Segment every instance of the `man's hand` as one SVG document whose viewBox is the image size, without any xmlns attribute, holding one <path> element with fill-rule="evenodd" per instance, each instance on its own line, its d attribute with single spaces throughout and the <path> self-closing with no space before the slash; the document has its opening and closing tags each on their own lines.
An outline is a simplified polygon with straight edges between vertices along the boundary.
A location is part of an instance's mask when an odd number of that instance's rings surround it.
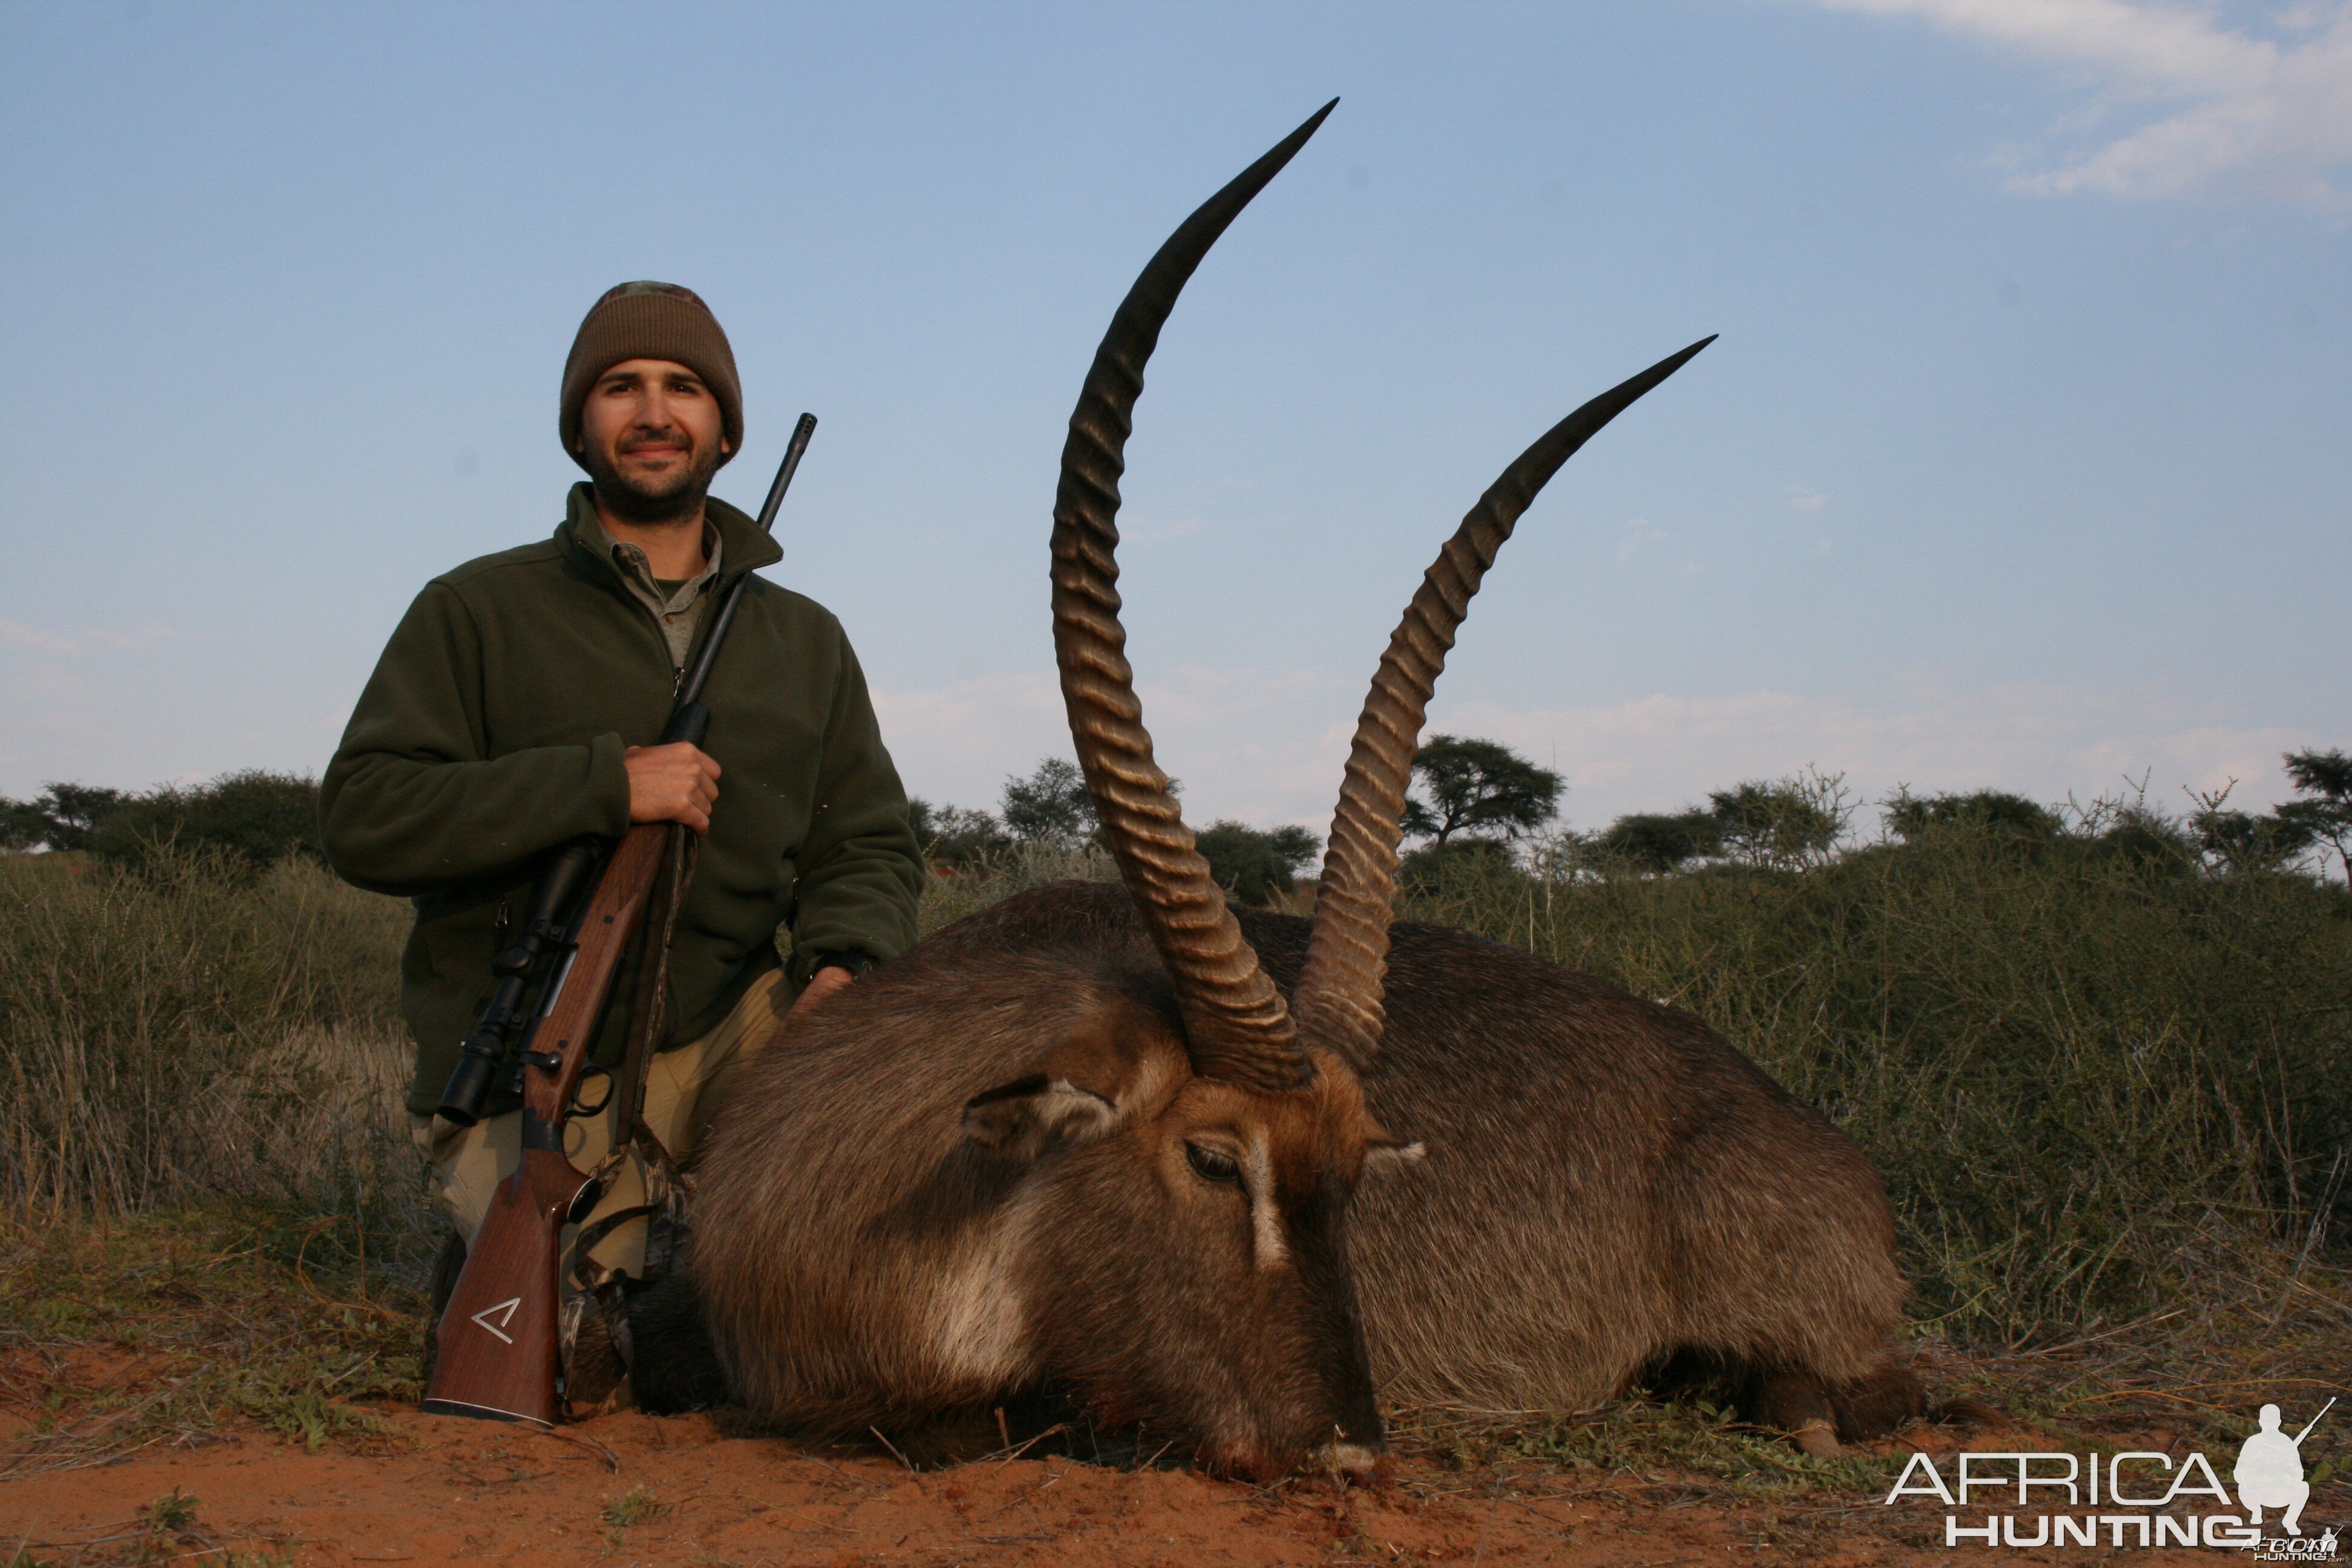
<svg viewBox="0 0 2352 1568">
<path fill-rule="evenodd" d="M 854 976 L 847 969 L 837 966 L 828 966 L 816 971 L 790 1010 L 780 1033 L 788 1033 L 793 1026 L 826 999 L 853 984 Z"/>
<path fill-rule="evenodd" d="M 682 742 L 659 746 L 626 748 L 624 758 L 629 782 L 629 812 L 631 823 L 679 822 L 702 834 L 709 831 L 709 811 L 715 803 L 721 765 L 693 744 Z"/>
</svg>

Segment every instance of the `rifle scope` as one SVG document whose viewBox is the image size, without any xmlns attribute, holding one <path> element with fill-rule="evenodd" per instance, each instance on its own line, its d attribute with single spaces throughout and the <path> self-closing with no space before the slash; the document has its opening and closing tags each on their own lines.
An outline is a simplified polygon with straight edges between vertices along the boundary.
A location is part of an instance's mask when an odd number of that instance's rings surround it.
<svg viewBox="0 0 2352 1568">
<path fill-rule="evenodd" d="M 603 855 L 599 843 L 583 837 L 552 850 L 535 885 L 528 914 L 517 941 L 493 956 L 492 968 L 499 979 L 461 1052 L 436 1109 L 437 1114 L 460 1127 L 470 1127 L 479 1120 L 499 1066 L 541 1007 L 526 1006 L 525 999 L 534 980 L 541 978 L 553 957 L 569 946 L 572 918 Z"/>
</svg>

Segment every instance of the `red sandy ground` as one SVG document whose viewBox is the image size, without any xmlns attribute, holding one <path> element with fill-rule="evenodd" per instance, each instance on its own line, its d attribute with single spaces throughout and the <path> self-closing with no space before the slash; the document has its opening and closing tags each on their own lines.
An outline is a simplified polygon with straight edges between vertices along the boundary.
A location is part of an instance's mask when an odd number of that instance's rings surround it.
<svg viewBox="0 0 2352 1568">
<path fill-rule="evenodd" d="M 0 1564 L 20 1549 L 37 1563 L 492 1563 L 572 1568 L 653 1564 L 1061 1568 L 1065 1565 L 1552 1563 L 1636 1568 L 1716 1563 L 1898 1564 L 2112 1561 L 2136 1565 L 2213 1561 L 2215 1553 L 2144 1550 L 2016 1552 L 1943 1548 L 1940 1509 L 1881 1509 L 1875 1498 L 1728 1505 L 1666 1475 L 1642 1481 L 1528 1467 L 1465 1475 L 1412 1461 L 1370 1489 L 1316 1479 L 1262 1489 L 1184 1470 L 1118 1470 L 1061 1457 L 991 1461 L 913 1475 L 887 1457 L 812 1450 L 777 1438 L 735 1435 L 705 1417 L 662 1421 L 627 1413 L 547 1433 L 387 1411 L 412 1439 L 379 1455 L 306 1451 L 266 1433 L 248 1432 L 188 1450 L 152 1447 L 110 1464 L 0 1482 Z M 176 1487 L 196 1500 L 194 1525 L 171 1541 L 146 1535 L 142 1510 Z M 665 1510 L 625 1529 L 608 1523 L 605 1504 L 640 1487 Z M 1906 1435 L 1938 1450 L 1962 1446 L 1948 1433 Z M 1964 1446 L 2000 1447 L 1980 1433 Z"/>
</svg>

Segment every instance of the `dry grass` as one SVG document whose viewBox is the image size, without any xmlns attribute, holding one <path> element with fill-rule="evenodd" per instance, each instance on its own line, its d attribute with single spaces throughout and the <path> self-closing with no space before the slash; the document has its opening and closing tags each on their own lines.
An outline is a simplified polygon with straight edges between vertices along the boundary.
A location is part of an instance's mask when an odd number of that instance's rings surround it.
<svg viewBox="0 0 2352 1568">
<path fill-rule="evenodd" d="M 1962 837 L 1796 872 L 1733 870 L 1661 879 L 1591 872 L 1540 880 L 1486 861 L 1423 889 L 1403 913 L 1465 925 L 1696 1009 L 1859 1139 L 1889 1178 L 1920 1293 L 1919 1342 L 1940 1395 L 1973 1393 L 2078 1449 L 2158 1425 L 2187 1440 L 2240 1435 L 2249 1404 L 2352 1394 L 2352 1297 L 2346 1289 L 2347 1144 L 2352 1144 L 2352 925 L 2342 893 L 2294 877 L 2211 878 L 2140 865 L 2032 857 Z M 406 910 L 296 862 L 244 880 L 194 858 L 125 874 L 59 856 L 0 862 L 0 1473 L 97 1462 L 144 1444 L 199 1442 L 226 1421 L 261 1421 L 306 1444 L 398 1441 L 363 1403 L 414 1395 L 424 1273 L 436 1238 L 399 1107 L 408 1052 L 392 1005 Z M 1850 1492 L 1876 1474 L 1867 1456 L 1823 1468 L 1699 1405 L 1629 1402 L 1582 1414 L 1403 1412 L 1401 1443 L 1484 1474 L 1516 1465 L 1729 1499 Z M 922 914 L 927 931 L 1039 880 L 1113 876 L 1104 857 L 1034 851 L 931 885 Z M 2343 1469 L 2350 1424 L 2315 1433 L 2313 1459 Z"/>
<path fill-rule="evenodd" d="M 1116 882 L 1119 874 L 1108 853 L 1091 847 L 1066 849 L 1042 843 L 1024 845 L 977 864 L 960 868 L 942 868 L 931 877 L 919 910 L 919 931 L 925 935 L 1027 888 L 1059 880 Z"/>
<path fill-rule="evenodd" d="M 407 1047 L 395 1014 L 397 956 L 408 916 L 404 903 L 352 889 L 312 863 L 293 859 L 252 880 L 215 857 L 178 853 L 132 873 L 68 856 L 0 856 L 0 1211 L 24 1223 L 71 1215 L 142 1213 L 208 1199 L 257 1199 L 352 1215 L 411 1205 L 386 1189 L 415 1185 L 394 1090 L 405 1081 Z"/>
</svg>

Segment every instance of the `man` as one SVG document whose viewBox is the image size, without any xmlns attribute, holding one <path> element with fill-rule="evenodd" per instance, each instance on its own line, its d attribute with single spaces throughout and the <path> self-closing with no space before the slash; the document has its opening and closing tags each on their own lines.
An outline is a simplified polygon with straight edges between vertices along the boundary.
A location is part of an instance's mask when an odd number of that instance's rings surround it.
<svg viewBox="0 0 2352 1568">
<path fill-rule="evenodd" d="M 740 384 L 728 340 L 699 297 L 672 285 L 639 281 L 606 292 L 583 321 L 562 376 L 559 426 L 566 450 L 587 471 L 551 540 L 475 560 L 429 583 L 395 631 L 356 707 L 321 789 L 323 843 L 337 871 L 360 887 L 415 899 L 418 917 L 403 960 L 402 1004 L 418 1051 L 405 1105 L 461 1242 L 471 1243 L 496 1184 L 520 1163 L 520 1103 L 503 1085 L 480 1124 L 461 1130 L 431 1114 L 492 980 L 490 960 L 525 909 L 539 853 L 583 833 L 618 838 L 632 823 L 680 822 L 701 836 L 698 866 L 674 926 L 667 1038 L 648 1070 L 645 1116 L 669 1151 L 685 1156 L 706 1131 L 734 1070 L 775 1037 L 782 1023 L 911 944 L 923 869 L 900 783 L 883 746 L 860 670 L 838 622 L 814 602 L 753 576 L 703 696 L 713 715 L 706 748 L 656 741 L 709 611 L 733 579 L 778 561 L 782 552 L 746 514 L 707 495 L 712 477 L 742 440 Z M 608 1115 L 570 1122 L 565 1151 L 585 1170 L 608 1152 L 618 1131 Z M 594 1247 L 596 1261 L 638 1275 L 646 1234 L 636 1220 Z M 632 996 L 617 994 L 593 1060 L 617 1064 Z M 641 1173 L 625 1170 L 599 1213 L 641 1202 Z"/>
</svg>

